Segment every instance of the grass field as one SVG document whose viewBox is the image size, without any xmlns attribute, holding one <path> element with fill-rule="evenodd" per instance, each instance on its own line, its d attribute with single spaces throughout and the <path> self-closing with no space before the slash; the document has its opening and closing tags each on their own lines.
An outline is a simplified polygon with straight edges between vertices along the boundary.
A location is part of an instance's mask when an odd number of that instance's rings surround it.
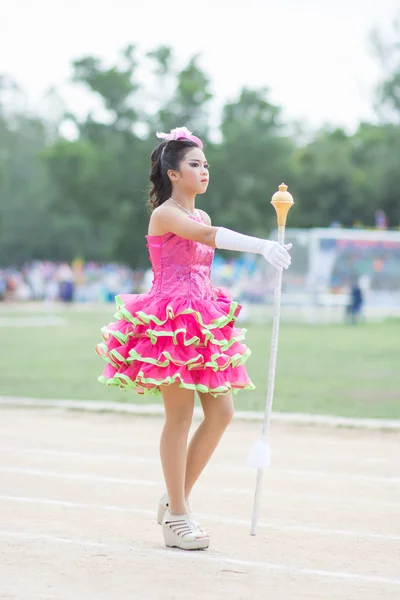
<svg viewBox="0 0 400 600">
<path fill-rule="evenodd" d="M 301 412 L 359 417 L 400 418 L 400 322 L 392 322 L 364 324 L 354 327 L 342 325 L 288 325 L 283 322 L 280 330 L 279 351 L 274 403 L 274 409 L 278 411 Z M 151 397 L 143 397 L 103 386 L 96 381 L 105 363 L 94 353 L 94 346 L 100 339 L 100 327 L 112 320 L 113 305 L 100 310 L 62 310 L 57 313 L 67 320 L 65 326 L 32 326 L 29 322 L 23 327 L 12 326 L 15 319 L 27 318 L 26 311 L 1 309 L 0 346 L 0 362 L 1 366 L 0 395 L 42 398 L 128 401 L 138 403 L 158 401 Z M 271 325 L 248 327 L 247 342 L 253 353 L 247 364 L 249 373 L 257 387 L 256 391 L 239 393 L 235 399 L 236 409 L 255 410 L 264 408 Z M 35 314 L 29 313 L 30 320 Z"/>
</svg>

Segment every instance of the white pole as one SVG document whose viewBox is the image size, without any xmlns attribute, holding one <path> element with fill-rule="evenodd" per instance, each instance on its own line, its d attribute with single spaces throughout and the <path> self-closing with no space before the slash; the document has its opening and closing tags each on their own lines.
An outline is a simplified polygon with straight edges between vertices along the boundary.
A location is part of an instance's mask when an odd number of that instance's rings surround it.
<svg viewBox="0 0 400 600">
<path fill-rule="evenodd" d="M 266 404 L 262 431 L 260 440 L 255 444 L 249 459 L 248 464 L 257 468 L 257 476 L 253 507 L 253 511 L 250 530 L 251 535 L 255 536 L 258 519 L 262 484 L 263 471 L 270 466 L 270 448 L 268 440 L 269 429 L 273 403 L 279 332 L 281 298 L 282 278 L 283 272 L 281 268 L 276 274 L 274 295 L 273 316 L 271 344 L 268 378 Z M 277 212 L 278 218 L 278 242 L 284 245 L 286 219 L 287 213 L 293 203 L 293 199 L 287 191 L 287 187 L 283 183 L 279 188 L 280 192 L 274 195 L 272 202 Z"/>
</svg>

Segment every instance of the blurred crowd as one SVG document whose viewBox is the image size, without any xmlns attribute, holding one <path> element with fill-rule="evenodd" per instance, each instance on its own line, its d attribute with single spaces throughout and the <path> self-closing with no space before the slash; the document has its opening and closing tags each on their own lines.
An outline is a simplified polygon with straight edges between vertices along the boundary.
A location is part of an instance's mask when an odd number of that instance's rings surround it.
<svg viewBox="0 0 400 600">
<path fill-rule="evenodd" d="M 152 269 L 132 269 L 125 265 L 112 263 L 104 264 L 76 260 L 71 263 L 57 263 L 50 261 L 33 261 L 20 268 L 12 267 L 0 268 L 0 301 L 12 302 L 35 301 L 88 302 L 113 302 L 115 295 L 123 293 L 145 293 L 151 289 L 153 278 Z M 235 296 L 253 302 L 260 301 L 267 291 L 262 270 L 257 269 L 254 259 L 247 260 L 242 258 L 232 261 L 225 261 L 216 255 L 214 262 L 212 279 L 215 286 L 227 286 Z"/>
<path fill-rule="evenodd" d="M 70 264 L 66 262 L 58 263 L 47 261 L 34 261 L 19 268 L 12 267 L 0 268 L 0 300 L 7 301 L 35 301 L 90 302 L 112 301 L 117 293 L 139 293 L 145 276 L 145 271 L 133 271 L 127 267 L 117 264 L 99 264 L 92 262 L 83 263 L 79 259 Z"/>
</svg>

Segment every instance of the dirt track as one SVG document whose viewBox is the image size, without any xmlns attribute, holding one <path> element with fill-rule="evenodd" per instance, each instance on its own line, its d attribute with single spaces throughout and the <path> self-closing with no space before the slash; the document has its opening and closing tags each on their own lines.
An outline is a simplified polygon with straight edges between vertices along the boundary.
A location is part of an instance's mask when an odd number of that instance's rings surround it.
<svg viewBox="0 0 400 600">
<path fill-rule="evenodd" d="M 165 549 L 161 529 L 155 522 L 156 505 L 163 488 L 158 455 L 158 441 L 162 419 L 51 410 L 0 409 L 0 599 L 59 600 L 198 599 L 348 600 L 400 599 L 400 434 L 274 425 L 272 432 L 273 465 L 264 478 L 261 515 L 257 537 L 248 535 L 256 473 L 244 466 L 248 451 L 260 433 L 260 424 L 234 422 L 192 496 L 192 507 L 213 538 L 209 551 L 192 553 Z"/>
</svg>

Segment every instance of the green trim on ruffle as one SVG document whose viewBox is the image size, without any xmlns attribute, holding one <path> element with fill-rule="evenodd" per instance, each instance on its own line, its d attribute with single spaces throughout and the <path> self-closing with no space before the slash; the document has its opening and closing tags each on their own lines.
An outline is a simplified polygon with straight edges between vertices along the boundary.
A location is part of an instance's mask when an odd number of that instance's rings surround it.
<svg viewBox="0 0 400 600">
<path fill-rule="evenodd" d="M 143 357 L 137 353 L 135 349 L 131 349 L 129 353 L 130 357 L 131 358 L 125 359 L 115 350 L 111 350 L 109 354 L 117 358 L 122 362 L 128 366 L 136 360 L 145 363 L 152 364 L 159 367 L 167 367 L 172 363 L 177 366 L 187 366 L 192 365 L 198 361 L 198 357 L 194 357 L 186 361 L 181 361 L 173 358 L 169 351 L 163 351 L 162 354 L 166 357 L 164 361 L 157 359 L 149 357 Z M 203 366 L 204 362 L 203 356 L 199 355 L 202 360 L 201 365 Z M 196 366 L 200 364 L 197 362 Z"/>
<path fill-rule="evenodd" d="M 119 370 L 119 366 L 117 362 L 116 364 L 112 359 L 111 353 L 109 352 L 108 351 L 107 345 L 103 342 L 98 344 L 97 343 L 96 350 L 97 354 L 104 360 L 108 363 L 112 365 L 115 369 Z M 97 352 L 97 348 L 99 348 L 103 351 L 102 355 Z"/>
<path fill-rule="evenodd" d="M 152 378 L 143 378 L 143 371 L 140 371 L 134 382 L 127 375 L 117 373 L 114 377 L 108 379 L 102 375 L 98 378 L 98 381 L 107 385 L 121 387 L 126 390 L 130 389 L 136 391 L 136 388 L 142 387 L 144 395 L 152 395 L 157 396 L 161 395 L 161 391 L 158 386 L 165 385 L 170 385 L 175 384 L 179 379 L 179 387 L 181 388 L 203 393 L 208 393 L 213 396 L 223 395 L 231 391 L 236 395 L 239 391 L 255 389 L 255 385 L 251 382 L 243 387 L 232 387 L 231 383 L 226 381 L 225 385 L 214 388 L 210 388 L 202 384 L 193 384 L 184 382 L 179 373 L 167 377 L 162 380 L 156 380 Z M 141 384 L 150 384 L 156 386 L 152 388 L 146 388 Z"/>
<path fill-rule="evenodd" d="M 168 332 L 162 331 L 158 332 L 149 328 L 146 332 L 154 346 L 157 342 L 157 337 L 172 337 L 173 345 L 178 345 L 177 334 L 182 333 L 186 335 L 187 331 L 186 328 L 180 328 L 172 332 Z M 194 336 L 187 341 L 184 335 L 183 342 L 184 346 L 194 345 L 195 346 L 199 345 L 201 339 L 197 336 Z"/>
<path fill-rule="evenodd" d="M 118 310 L 113 316 L 118 319 L 123 319 L 136 325 L 148 325 L 152 321 L 159 326 L 163 325 L 169 320 L 171 320 L 181 315 L 193 314 L 199 322 L 201 326 L 209 330 L 223 327 L 230 322 L 236 320 L 235 312 L 238 306 L 237 302 L 231 300 L 230 309 L 228 314 L 217 319 L 211 324 L 205 324 L 199 311 L 189 308 L 175 314 L 173 308 L 169 305 L 167 305 L 166 312 L 166 319 L 162 321 L 154 315 L 148 314 L 142 311 L 136 311 L 136 318 L 127 310 L 123 301 L 120 295 L 116 295 L 115 300 Z"/>
<path fill-rule="evenodd" d="M 243 354 L 237 353 L 231 357 L 229 357 L 229 361 L 227 365 L 223 367 L 220 367 L 217 362 L 216 359 L 222 355 L 216 353 L 211 356 L 211 360 L 205 363 L 204 367 L 210 367 L 216 372 L 225 370 L 231 366 L 231 367 L 235 368 L 244 364 L 248 359 L 252 352 L 248 347 Z"/>
<path fill-rule="evenodd" d="M 186 361 L 177 360 L 171 355 L 169 351 L 164 351 L 161 353 L 166 359 L 162 361 L 151 357 L 143 357 L 132 348 L 129 352 L 129 357 L 125 359 L 117 349 L 110 350 L 108 354 L 100 355 L 103 359 L 111 364 L 118 370 L 121 367 L 111 359 L 115 359 L 127 366 L 131 365 L 136 360 L 145 363 L 151 364 L 163 368 L 168 367 L 171 363 L 177 366 L 185 366 L 190 370 L 197 368 L 211 367 L 215 372 L 224 370 L 231 366 L 234 368 L 243 365 L 247 360 L 251 354 L 251 350 L 247 348 L 243 354 L 237 353 L 231 357 L 226 365 L 222 367 L 219 366 L 217 360 L 222 354 L 215 353 L 211 356 L 209 361 L 205 363 L 204 358 L 201 354 Z"/>
<path fill-rule="evenodd" d="M 220 347 L 222 351 L 228 350 L 234 343 L 244 340 L 248 329 L 243 328 L 238 336 L 233 336 L 228 340 L 218 340 L 212 332 L 205 328 L 200 331 L 204 336 L 204 345 L 207 345 L 209 342 Z M 172 332 L 160 331 L 156 331 L 152 329 L 148 329 L 143 335 L 147 335 L 150 339 L 153 345 L 157 344 L 157 339 L 161 337 L 173 337 L 172 341 L 174 345 L 180 344 L 176 336 L 181 333 L 186 334 L 187 330 L 184 328 L 180 328 Z M 138 337 L 134 332 L 127 335 L 120 333 L 122 332 L 111 330 L 106 326 L 101 329 L 101 333 L 106 333 L 115 337 L 120 344 L 123 345 L 127 343 L 130 337 Z M 186 339 L 184 334 L 183 345 L 186 346 L 192 345 L 196 347 L 202 342 L 198 336 L 194 336 L 188 340 Z"/>
<path fill-rule="evenodd" d="M 109 327 L 105 326 L 100 329 L 101 333 L 111 335 L 120 342 L 121 346 L 127 342 L 128 338 L 133 336 L 126 335 L 121 332 L 117 330 L 109 329 Z"/>
</svg>

